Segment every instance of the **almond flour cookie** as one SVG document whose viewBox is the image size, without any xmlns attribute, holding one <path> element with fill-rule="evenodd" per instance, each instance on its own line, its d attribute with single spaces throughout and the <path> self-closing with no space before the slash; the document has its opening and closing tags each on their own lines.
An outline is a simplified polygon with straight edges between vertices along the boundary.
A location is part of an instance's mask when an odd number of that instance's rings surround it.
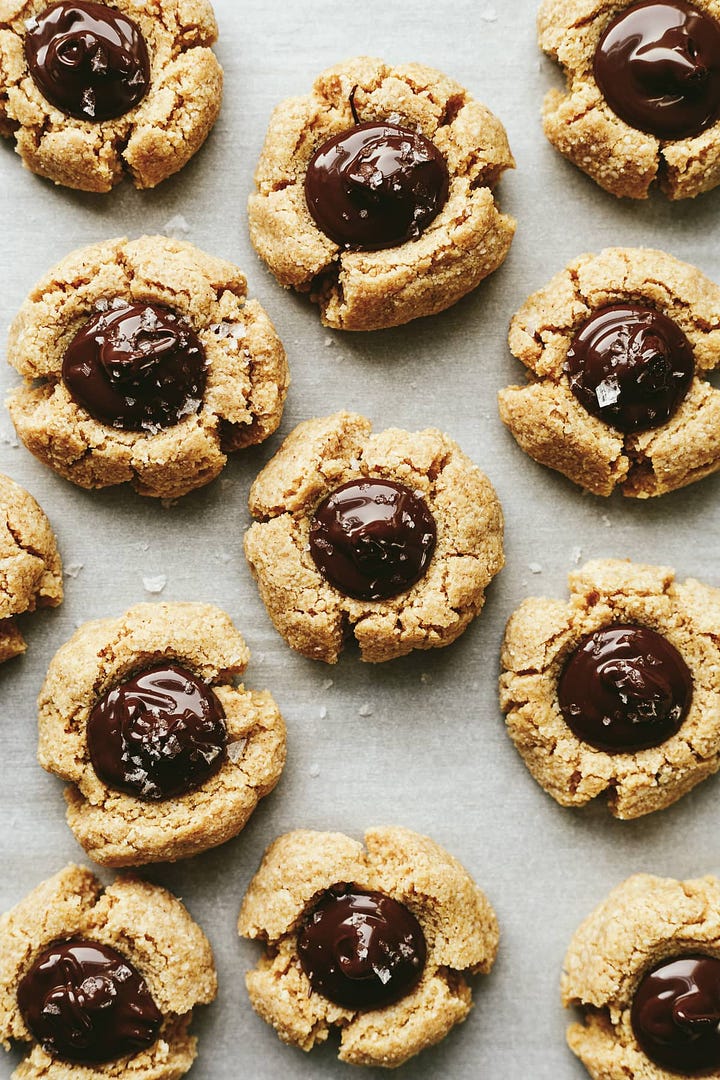
<svg viewBox="0 0 720 1080">
<path fill-rule="evenodd" d="M 640 0 L 543 0 L 538 19 L 540 46 L 563 67 L 567 82 L 566 91 L 551 90 L 545 98 L 543 114 L 545 132 L 552 145 L 605 189 L 619 197 L 645 198 L 655 180 L 670 199 L 690 198 L 715 187 L 720 181 L 720 10 L 715 0 Z"/>
<path fill-rule="evenodd" d="M 639 873 L 617 886 L 576 931 L 566 956 L 562 979 L 563 1004 L 580 1008 L 584 1020 L 568 1027 L 568 1043 L 595 1080 L 670 1080 L 679 1076 L 717 1077 L 720 1072 L 720 882 L 713 876 L 683 882 Z"/>
<path fill-rule="evenodd" d="M 196 1039 L 188 1034 L 194 1006 L 213 1001 L 218 983 L 210 945 L 181 902 L 161 887 L 129 878 L 119 879 L 105 889 L 88 869 L 71 865 L 43 883 L 0 919 L 0 1040 L 8 1050 L 12 1041 L 32 1044 L 29 1052 L 13 1074 L 13 1080 L 71 1080 L 83 1078 L 130 1078 L 134 1080 L 179 1080 L 191 1067 L 196 1055 Z"/>
<path fill-rule="evenodd" d="M 499 393 L 500 416 L 522 448 L 537 461 L 556 470 L 593 494 L 607 496 L 617 489 L 627 496 L 645 498 L 669 492 L 708 476 L 720 468 L 720 393 L 704 377 L 720 362 L 720 289 L 697 269 L 662 252 L 645 249 L 610 248 L 597 255 L 581 255 L 529 299 L 511 321 L 509 340 L 511 352 L 528 368 L 529 385 L 509 387 Z"/>
<path fill-rule="evenodd" d="M 218 607 L 190 603 L 139 604 L 121 617 L 84 624 L 53 658 L 39 698 L 39 764 L 66 781 L 67 821 L 78 841 L 96 862 L 115 867 L 183 859 L 223 843 L 241 832 L 260 799 L 274 789 L 285 763 L 285 724 L 270 694 L 248 690 L 234 682 L 246 669 L 250 654 L 240 633 Z"/>
<path fill-rule="evenodd" d="M 54 534 L 46 516 L 32 496 L 8 477 L 0 474 L 0 664 L 26 651 L 26 645 L 16 621 L 16 616 L 43 607 L 57 607 L 63 600 L 62 566 Z"/>
<path fill-rule="evenodd" d="M 502 123 L 460 85 L 434 69 L 415 64 L 393 67 L 377 59 L 357 57 L 319 75 L 309 96 L 285 100 L 273 113 L 248 206 L 251 239 L 257 251 L 281 284 L 309 294 L 319 306 L 323 323 L 339 330 L 370 330 L 394 326 L 444 310 L 466 295 L 504 262 L 514 235 L 514 220 L 498 212 L 492 191 L 504 171 L 515 166 Z"/>
<path fill-rule="evenodd" d="M 289 383 L 285 352 L 262 306 L 247 297 L 246 280 L 238 268 L 184 243 L 157 236 L 105 242 L 71 253 L 35 287 L 10 328 L 8 358 L 26 382 L 10 396 L 8 406 L 19 437 L 31 452 L 65 478 L 84 488 L 101 488 L 127 482 L 143 495 L 174 499 L 214 480 L 222 470 L 230 452 L 264 441 L 279 425 Z"/>
<path fill-rule="evenodd" d="M 268 849 L 244 899 L 239 920 L 239 934 L 266 942 L 267 953 L 245 979 L 254 1010 L 276 1029 L 281 1039 L 306 1051 L 327 1039 L 332 1027 L 340 1028 L 340 1060 L 357 1065 L 395 1067 L 444 1038 L 456 1024 L 465 1020 L 473 1004 L 465 975 L 491 971 L 498 947 L 498 926 L 492 906 L 461 865 L 431 839 L 402 828 L 375 828 L 365 833 L 365 846 L 342 834 L 299 830 L 278 838 Z"/>
<path fill-rule="evenodd" d="M 415 433 L 394 429 L 371 435 L 371 422 L 356 414 L 344 412 L 300 423 L 251 486 L 250 511 L 257 520 L 245 535 L 245 552 L 271 620 L 290 646 L 310 658 L 335 663 L 348 638 L 354 637 L 366 662 L 386 661 L 419 649 L 444 647 L 457 639 L 483 607 L 486 587 L 503 566 L 503 516 L 497 497 L 488 479 L 449 437 L 432 428 Z"/>
<path fill-rule="evenodd" d="M 500 697 L 510 736 L 535 779 L 562 806 L 580 806 L 607 791 L 610 810 L 617 818 L 630 819 L 668 806 L 720 768 L 720 644 L 716 633 L 720 620 L 720 592 L 691 579 L 679 585 L 670 569 L 614 560 L 597 560 L 569 576 L 571 595 L 569 603 L 539 598 L 527 599 L 509 620 L 503 646 Z"/>
<path fill-rule="evenodd" d="M 204 143 L 218 116 L 222 95 L 223 72 L 211 48 L 217 38 L 217 27 L 211 5 L 205 0 L 117 0 L 108 4 L 71 0 L 48 4 L 47 0 L 4 0 L 0 7 L 0 134 L 16 139 L 16 149 L 28 169 L 59 184 L 87 191 L 108 192 L 128 173 L 137 188 L 152 188 L 185 165 Z"/>
</svg>

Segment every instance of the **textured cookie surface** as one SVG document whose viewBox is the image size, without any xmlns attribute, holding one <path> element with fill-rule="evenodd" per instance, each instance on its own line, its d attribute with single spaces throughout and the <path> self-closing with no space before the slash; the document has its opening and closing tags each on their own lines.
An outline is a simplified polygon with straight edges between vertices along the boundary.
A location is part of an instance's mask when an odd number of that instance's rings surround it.
<svg viewBox="0 0 720 1080">
<path fill-rule="evenodd" d="M 85 488 L 99 488 L 129 482 L 143 495 L 174 498 L 212 481 L 223 469 L 229 452 L 263 441 L 279 426 L 287 390 L 288 372 L 284 350 L 262 306 L 247 297 L 246 279 L 236 266 L 203 253 L 189 244 L 157 236 L 133 240 L 112 240 L 71 253 L 34 288 L 11 326 L 7 357 L 26 382 L 10 396 L 9 408 L 20 439 L 37 457 L 67 479 Z M 204 346 L 207 364 L 207 383 L 200 411 L 156 432 L 121 430 L 96 420 L 72 398 L 62 378 L 63 355 L 75 336 L 95 313 L 98 302 L 116 299 L 163 304 L 187 319 Z"/>
<path fill-rule="evenodd" d="M 34 1044 L 14 1074 L 12 1080 L 70 1080 L 129 1077 L 133 1080 L 179 1080 L 190 1068 L 196 1056 L 196 1039 L 187 1033 L 194 1006 L 211 1002 L 216 994 L 217 982 L 212 952 L 207 939 L 180 901 L 160 887 L 132 879 L 119 879 L 105 889 L 89 870 L 72 865 L 45 881 L 0 920 L 0 1040 L 7 1049 L 12 1041 Z M 46 946 L 76 936 L 112 947 L 128 959 L 143 978 L 164 1020 L 156 1042 L 133 1057 L 90 1067 L 73 1065 L 50 1056 L 33 1039 L 23 1020 L 16 998 L 19 982 Z"/>
<path fill-rule="evenodd" d="M 509 338 L 511 352 L 528 368 L 529 385 L 505 388 L 499 395 L 500 416 L 522 448 L 535 460 L 560 472 L 596 495 L 608 495 L 618 488 L 624 495 L 640 498 L 661 495 L 708 476 L 720 468 L 720 393 L 704 377 L 720 362 L 720 289 L 697 269 L 662 252 L 649 249 L 610 248 L 597 255 L 581 255 L 526 301 L 512 321 Z M 664 425 L 648 431 L 623 434 L 588 412 L 573 395 L 564 366 L 569 348 L 580 325 L 601 307 L 626 301 L 638 302 L 663 313 L 677 324 L 693 347 L 696 372 L 684 402 Z"/>
<path fill-rule="evenodd" d="M 330 69 L 318 77 L 309 96 L 286 100 L 275 109 L 255 176 L 256 192 L 250 197 L 248 211 L 252 243 L 281 284 L 308 293 L 319 305 L 323 322 L 337 329 L 368 330 L 397 325 L 444 310 L 473 289 L 505 260 L 513 237 L 515 221 L 497 211 L 492 191 L 503 172 L 514 165 L 504 128 L 488 109 L 472 99 L 464 88 L 438 71 L 415 64 L 393 67 L 377 59 L 359 57 Z M 313 153 L 329 138 L 354 127 L 353 106 L 359 122 L 390 121 L 420 132 L 437 146 L 446 161 L 451 178 L 447 204 L 419 238 L 390 249 L 378 251 L 344 251 L 318 228 L 306 207 L 304 178 Z"/>
<path fill-rule="evenodd" d="M 507 716 L 508 732 L 533 776 L 552 797 L 564 806 L 580 806 L 607 791 L 611 813 L 620 818 L 633 818 L 668 806 L 720 768 L 720 650 L 716 630 L 720 617 L 720 592 L 691 579 L 679 585 L 670 569 L 614 560 L 592 561 L 570 576 L 570 602 L 534 598 L 526 600 L 509 620 L 502 649 L 501 705 Z M 677 648 L 692 673 L 693 691 L 691 706 L 680 730 L 659 746 L 630 753 L 606 753 L 580 740 L 565 723 L 557 701 L 557 683 L 567 659 L 586 635 L 611 624 L 632 624 L 647 627 L 663 635 Z"/>
<path fill-rule="evenodd" d="M 261 798 L 275 787 L 285 762 L 285 725 L 269 693 L 249 691 L 234 682 L 246 669 L 250 656 L 242 637 L 225 613 L 207 604 L 139 604 L 120 618 L 87 623 L 60 649 L 51 663 L 39 700 L 39 759 L 42 766 L 67 781 L 68 824 L 91 858 L 108 866 L 125 866 L 181 859 L 223 843 L 241 831 Z M 109 690 L 140 671 L 170 658 L 211 685 L 225 712 L 228 740 L 227 758 L 219 771 L 198 788 L 178 797 L 153 803 L 109 788 L 97 775 L 89 758 L 86 731 L 88 717 L 95 704 Z"/>
<path fill-rule="evenodd" d="M 8 477 L 0 474 L 0 664 L 25 651 L 26 645 L 14 617 L 44 607 L 57 607 L 63 600 L 62 566 L 54 535 L 47 517 L 32 496 Z"/>
<path fill-rule="evenodd" d="M 333 1026 L 341 1028 L 340 1059 L 353 1064 L 395 1067 L 442 1038 L 471 1011 L 471 991 L 464 974 L 487 973 L 494 963 L 499 937 L 496 917 L 487 899 L 458 862 L 429 838 L 401 828 L 375 828 L 365 834 L 365 846 L 342 834 L 298 831 L 280 837 L 269 847 L 244 899 L 239 920 L 239 934 L 266 942 L 269 951 L 246 980 L 253 1008 L 278 1031 L 282 1040 L 306 1050 L 326 1040 Z M 320 895 L 337 882 L 352 883 L 360 888 L 381 891 L 408 907 L 417 919 L 427 940 L 428 955 L 422 979 L 409 995 L 393 1005 L 360 1013 L 343 1009 L 313 991 L 298 959 L 297 934 L 303 919 Z"/>
<path fill-rule="evenodd" d="M 539 40 L 541 48 L 562 66 L 566 76 L 566 91 L 552 90 L 545 97 L 543 115 L 545 134 L 556 149 L 595 180 L 601 187 L 619 197 L 644 198 L 655 181 L 672 200 L 692 197 L 716 187 L 720 180 L 720 120 L 695 137 L 672 141 L 662 140 L 629 125 L 613 112 L 600 91 L 593 73 L 594 56 L 602 35 L 615 17 L 631 5 L 632 0 L 543 0 L 538 17 Z M 693 7 L 720 21 L 720 8 L 716 0 L 693 0 Z"/>
<path fill-rule="evenodd" d="M 258 520 L 245 535 L 245 552 L 271 619 L 289 644 L 308 657 L 335 663 L 350 633 L 354 635 L 364 660 L 378 662 L 404 655 L 413 650 L 445 646 L 456 640 L 483 607 L 487 585 L 503 566 L 503 521 L 501 507 L 489 481 L 452 440 L 433 428 L 413 434 L 394 428 L 372 435 L 370 422 L 360 415 L 343 412 L 300 424 L 254 482 L 250 494 L 250 511 Z M 437 523 L 437 548 L 424 577 L 405 592 L 391 599 L 378 601 L 355 600 L 342 594 L 321 575 L 310 553 L 308 540 L 312 516 L 319 502 L 349 479 L 378 477 L 398 482 L 422 494 Z"/>
<path fill-rule="evenodd" d="M 571 942 L 563 965 L 562 994 L 564 1005 L 580 1007 L 584 1014 L 583 1022 L 570 1025 L 567 1042 L 595 1080 L 669 1080 L 676 1076 L 653 1063 L 642 1051 L 633 1032 L 630 1015 L 633 996 L 643 975 L 661 961 L 684 953 L 720 956 L 720 881 L 712 876 L 683 882 L 639 873 L 615 888 L 579 928 Z M 702 1075 L 717 1076 L 716 1071 Z"/>
<path fill-rule="evenodd" d="M 211 48 L 217 38 L 217 27 L 211 4 L 204 0 L 112 0 L 108 5 L 136 21 L 146 41 L 151 63 L 151 82 L 146 96 L 133 110 L 116 119 L 97 123 L 71 118 L 52 105 L 43 95 L 30 74 L 24 50 L 26 24 L 49 8 L 48 0 L 0 0 L 0 134 L 15 138 L 17 151 L 28 169 L 67 187 L 106 193 L 128 173 L 138 188 L 151 188 L 183 167 L 204 143 L 220 111 L 223 72 Z"/>
</svg>

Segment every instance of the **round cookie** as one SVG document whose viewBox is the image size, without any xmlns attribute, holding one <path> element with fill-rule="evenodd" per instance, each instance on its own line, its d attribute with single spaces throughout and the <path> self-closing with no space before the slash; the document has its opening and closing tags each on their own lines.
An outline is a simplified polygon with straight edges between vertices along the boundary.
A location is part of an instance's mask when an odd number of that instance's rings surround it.
<svg viewBox="0 0 720 1080">
<path fill-rule="evenodd" d="M 540 463 L 558 471 L 593 494 L 607 496 L 617 489 L 627 496 L 642 498 L 664 494 L 706 477 L 720 468 L 720 393 L 705 377 L 720 361 L 720 288 L 695 268 L 664 253 L 648 249 L 609 248 L 597 255 L 581 255 L 525 302 L 510 324 L 509 349 L 528 369 L 529 385 L 508 387 L 499 393 L 500 416 L 524 451 Z M 593 332 L 593 320 L 613 316 L 612 309 L 629 309 L 635 323 L 620 311 L 614 327 L 597 330 L 588 362 L 586 342 L 580 340 Z M 584 389 L 577 368 L 583 366 L 595 376 Z M 648 363 L 633 367 L 637 358 Z"/>
<path fill-rule="evenodd" d="M 500 701 L 507 718 L 508 733 L 536 781 L 562 806 L 580 806 L 606 792 L 611 813 L 620 819 L 632 819 L 670 805 L 720 768 L 720 727 L 718 723 L 720 647 L 715 630 L 720 619 L 720 592 L 691 579 L 679 585 L 670 569 L 614 560 L 597 560 L 570 575 L 570 602 L 536 598 L 526 600 L 508 621 L 501 657 Z M 579 673 L 590 702 L 574 687 L 571 666 L 588 640 L 596 658 L 594 669 Z M 589 637 L 607 629 L 642 628 L 640 640 L 625 637 L 620 641 Z M 665 646 L 653 639 L 653 632 L 664 639 Z"/>
<path fill-rule="evenodd" d="M 340 1028 L 340 1060 L 357 1065 L 398 1067 L 418 1052 L 442 1040 L 456 1024 L 465 1020 L 473 1004 L 465 975 L 490 972 L 498 947 L 498 925 L 491 905 L 461 865 L 431 839 L 398 827 L 367 830 L 364 846 L 342 834 L 299 830 L 282 836 L 269 847 L 243 901 L 239 919 L 240 935 L 265 942 L 268 952 L 245 978 L 252 1006 L 264 1020 L 274 1026 L 282 1040 L 307 1051 L 328 1038 L 331 1028 Z M 374 979 L 373 993 L 391 984 L 403 959 L 417 957 L 418 939 L 425 939 L 424 963 L 419 963 L 413 988 L 386 1007 L 342 1008 L 314 988 L 298 952 L 319 908 L 347 890 L 364 895 L 378 893 L 404 906 L 405 918 L 400 924 L 395 910 L 376 931 L 362 912 L 350 917 L 349 926 L 368 925 L 371 955 L 385 935 L 386 968 Z M 353 931 L 347 929 L 332 957 L 344 955 L 346 967 L 364 963 L 363 957 L 349 954 Z M 400 926 L 404 950 L 391 943 Z M 365 935 L 356 928 L 357 944 L 361 945 Z M 404 932 L 409 923 L 416 929 L 412 936 Z"/>
<path fill-rule="evenodd" d="M 279 425 L 289 383 L 285 352 L 262 306 L 247 297 L 246 279 L 236 267 L 184 243 L 157 236 L 112 240 L 72 252 L 33 289 L 11 326 L 7 357 L 26 382 L 9 397 L 8 407 L 19 436 L 31 452 L 65 478 L 89 490 L 129 482 L 140 494 L 174 499 L 210 482 L 220 474 L 230 452 L 264 441 Z M 136 411 L 138 400 L 148 406 L 143 414 Z M 89 362 L 92 378 L 82 378 Z M 164 400 L 157 389 L 162 378 Z"/>
<path fill-rule="evenodd" d="M 62 564 L 53 532 L 47 517 L 31 495 L 8 477 L 0 474 L 0 558 L 2 562 L 2 576 L 0 580 L 0 664 L 26 651 L 26 645 L 15 616 L 44 607 L 57 607 L 63 600 Z"/>
<path fill-rule="evenodd" d="M 414 434 L 394 428 L 372 435 L 370 422 L 360 415 L 344 412 L 300 423 L 255 480 L 248 503 L 256 521 L 245 535 L 245 552 L 271 620 L 289 645 L 308 657 L 334 663 L 352 634 L 365 661 L 382 662 L 421 649 L 444 647 L 457 639 L 483 607 L 486 587 L 503 566 L 503 519 L 499 501 L 488 479 L 449 437 L 432 428 Z M 341 573 L 351 590 L 359 583 L 352 576 L 367 578 L 367 566 L 381 585 L 361 598 L 340 589 L 322 572 L 322 547 L 328 543 L 317 526 L 328 500 L 337 498 L 339 489 L 352 482 L 374 495 L 377 482 L 401 486 L 405 494 L 396 502 L 393 494 L 379 496 L 378 504 L 410 516 L 418 544 L 397 520 L 387 525 L 379 516 L 349 550 Z M 341 518 L 335 524 L 352 537 L 352 523 Z M 435 537 L 425 530 L 427 514 L 435 525 Z M 392 550 L 415 572 L 408 577 Z M 395 595 L 388 595 L 387 583 L 395 583 Z M 368 498 L 361 491 L 357 505 Z"/>
<path fill-rule="evenodd" d="M 550 90 L 544 99 L 543 120 L 545 133 L 552 145 L 602 187 L 618 197 L 645 198 L 655 181 L 671 200 L 693 197 L 720 184 L 720 22 L 716 0 L 660 0 L 639 4 L 631 0 L 544 0 L 538 13 L 539 46 L 564 69 L 566 90 Z"/>
<path fill-rule="evenodd" d="M 502 264 L 508 252 L 515 228 L 514 220 L 498 212 L 492 191 L 504 171 L 515 166 L 503 125 L 459 84 L 434 69 L 415 64 L 393 67 L 377 59 L 359 57 L 327 70 L 316 79 L 310 95 L 285 101 L 275 108 L 255 176 L 256 190 L 248 204 L 251 241 L 280 284 L 308 294 L 319 305 L 322 323 L 340 330 L 371 330 L 399 325 L 447 309 Z M 351 145 L 345 155 L 353 170 L 345 183 L 339 178 L 343 201 L 328 212 L 328 190 L 319 192 L 323 222 L 331 215 L 341 233 L 334 241 L 318 224 L 305 199 L 309 164 L 329 140 L 372 123 L 380 127 L 380 140 L 369 147 Z M 345 243 L 343 223 L 353 215 L 367 223 L 377 212 L 396 226 L 398 213 L 412 222 L 414 213 L 406 207 L 416 162 L 421 170 L 431 168 L 429 184 L 420 179 L 415 233 L 420 234 L 379 250 Z M 383 203 L 395 183 L 401 190 L 402 205 Z M 438 156 L 446 164 L 446 200 L 437 173 Z M 394 153 L 388 153 L 382 127 L 394 138 Z M 430 182 L 437 196 L 430 209 L 425 201 Z M 416 144 L 418 134 L 431 144 Z M 365 242 L 378 243 L 374 235 Z"/>
<path fill-rule="evenodd" d="M 223 843 L 241 832 L 259 801 L 275 787 L 285 763 L 285 724 L 270 693 L 247 690 L 234 682 L 246 670 L 250 651 L 226 614 L 213 606 L 193 603 L 139 604 L 121 617 L 84 624 L 52 659 L 39 699 L 39 760 L 42 767 L 69 782 L 66 792 L 68 824 L 81 845 L 97 863 L 117 867 L 183 859 Z"/>
<path fill-rule="evenodd" d="M 201 147 L 217 119 L 222 99 L 223 72 L 211 48 L 217 38 L 217 25 L 209 0 L 113 0 L 108 5 L 64 3 L 62 9 L 47 0 L 7 0 L 0 12 L 0 134 L 15 138 L 17 151 L 28 169 L 59 184 L 86 191 L 108 192 L 128 174 L 137 188 L 151 188 L 182 168 Z M 77 10 L 91 8 L 80 22 Z"/>
<path fill-rule="evenodd" d="M 13 1080 L 62 1080 L 82 1076 L 101 1078 L 129 1077 L 133 1080 L 177 1080 L 190 1069 L 196 1056 L 196 1039 L 188 1033 L 194 1006 L 211 1002 L 216 997 L 217 981 L 210 943 L 179 900 L 158 886 L 130 878 L 120 879 L 106 887 L 87 869 L 71 865 L 34 889 L 22 902 L 0 918 L 0 1040 L 8 1050 L 11 1040 L 31 1044 L 30 1051 L 13 1074 Z M 66 961 L 57 978 L 54 997 L 47 986 L 43 988 L 32 969 L 47 948 L 69 941 L 80 941 L 119 953 L 120 978 L 105 970 L 94 986 L 82 982 L 83 965 Z M 63 1033 L 73 1035 L 75 1061 L 69 1061 L 43 1047 L 28 1026 L 28 1010 L 20 1005 L 18 991 L 27 1007 L 28 989 L 51 1006 L 43 1019 L 60 1038 L 46 1043 L 56 1049 Z M 136 1052 L 102 1062 L 89 1057 L 90 1065 L 82 1063 L 82 1055 L 93 1053 L 92 1029 L 102 1032 L 112 1026 L 144 1036 Z M 123 984 L 129 983 L 142 1008 L 123 1019 Z M 101 1002 L 108 982 L 112 982 L 110 1002 Z M 47 1026 L 43 1026 L 43 1039 L 48 1036 Z"/>
<path fill-rule="evenodd" d="M 567 1035 L 570 1048 L 580 1058 L 593 1080 L 671 1080 L 679 1075 L 717 1076 L 720 1065 L 720 1040 L 716 1037 L 720 1011 L 718 964 L 720 952 L 720 882 L 713 876 L 683 882 L 639 873 L 617 886 L 576 931 L 564 960 L 562 980 L 562 1003 L 581 1009 L 584 1019 L 570 1025 Z M 701 969 L 689 962 L 700 959 Z M 681 962 L 681 970 L 669 966 Z"/>
</svg>

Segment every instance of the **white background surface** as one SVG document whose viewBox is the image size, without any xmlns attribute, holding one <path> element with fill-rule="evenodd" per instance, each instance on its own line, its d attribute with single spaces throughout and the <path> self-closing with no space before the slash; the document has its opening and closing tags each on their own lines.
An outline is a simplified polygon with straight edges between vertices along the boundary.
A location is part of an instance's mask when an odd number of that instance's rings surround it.
<svg viewBox="0 0 720 1080">
<path fill-rule="evenodd" d="M 71 487 L 16 446 L 6 412 L 0 418 L 0 466 L 40 500 L 56 530 L 66 566 L 83 564 L 60 609 L 26 620 L 29 654 L 1 669 L 0 909 L 5 910 L 69 860 L 87 861 L 65 824 L 61 784 L 37 766 L 35 700 L 51 657 L 78 625 L 148 599 L 142 577 L 166 575 L 162 599 L 212 601 L 226 608 L 243 632 L 253 653 L 247 684 L 272 690 L 289 724 L 288 763 L 283 779 L 235 841 L 191 861 L 144 872 L 182 897 L 215 946 L 221 986 L 218 1001 L 195 1017 L 201 1047 L 193 1079 L 350 1076 L 327 1046 L 307 1056 L 283 1045 L 249 1007 L 242 976 L 259 952 L 234 934 L 239 901 L 268 841 L 291 828 L 340 829 L 358 837 L 369 824 L 402 824 L 431 835 L 462 860 L 495 904 L 503 933 L 499 959 L 491 976 L 475 984 L 476 1010 L 444 1043 L 399 1070 L 398 1077 L 507 1080 L 581 1080 L 585 1073 L 566 1048 L 557 986 L 564 950 L 576 925 L 614 884 L 638 869 L 682 877 L 718 870 L 718 780 L 710 780 L 670 810 L 632 823 L 614 822 L 601 803 L 579 813 L 560 808 L 535 785 L 505 734 L 496 693 L 499 648 L 505 621 L 525 595 L 564 596 L 575 557 L 620 556 L 672 564 L 678 571 L 720 586 L 717 552 L 719 477 L 650 503 L 592 498 L 524 456 L 497 418 L 496 391 L 523 376 L 506 347 L 506 323 L 524 298 L 576 254 L 611 244 L 656 246 L 688 260 L 720 280 L 717 226 L 720 191 L 683 204 L 617 202 L 556 155 L 541 135 L 540 97 L 559 77 L 535 47 L 535 0 L 474 0 L 348 3 L 215 0 L 226 83 L 223 114 L 207 145 L 185 170 L 153 192 L 137 193 L 128 183 L 105 197 L 58 189 L 24 171 L 9 144 L 0 148 L 0 179 L 6 216 L 0 243 L 0 326 L 6 327 L 35 281 L 72 248 L 117 235 L 160 231 L 178 213 L 188 221 L 190 242 L 240 264 L 287 346 L 293 382 L 281 432 L 262 447 L 238 456 L 219 481 L 169 510 L 121 489 L 93 494 Z M 271 108 L 284 97 L 304 93 L 322 68 L 363 51 L 396 62 L 420 60 L 453 75 L 498 114 L 507 127 L 518 168 L 499 185 L 499 204 L 518 218 L 518 234 L 506 265 L 471 296 L 443 315 L 384 333 L 345 335 L 326 331 L 309 303 L 280 289 L 251 251 L 244 208 Z M 346 407 L 364 412 L 381 428 L 441 426 L 484 468 L 498 489 L 507 518 L 507 568 L 491 588 L 484 614 L 454 647 L 378 666 L 363 665 L 351 654 L 332 669 L 292 654 L 270 625 L 242 556 L 247 490 L 257 472 L 297 421 Z M 10 1075 L 12 1057 L 0 1058 L 0 1075 Z M 5 369 L 3 389 L 18 380 Z"/>
</svg>

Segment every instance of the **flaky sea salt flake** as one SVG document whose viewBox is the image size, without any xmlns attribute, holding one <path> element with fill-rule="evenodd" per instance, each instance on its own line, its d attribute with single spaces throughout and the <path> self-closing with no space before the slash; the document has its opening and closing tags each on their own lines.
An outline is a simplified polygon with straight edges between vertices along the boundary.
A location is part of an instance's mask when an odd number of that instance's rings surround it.
<svg viewBox="0 0 720 1080">
<path fill-rule="evenodd" d="M 598 404 L 601 409 L 607 407 L 616 403 L 620 397 L 620 387 L 616 376 L 610 376 L 598 384 L 595 391 Z"/>
<path fill-rule="evenodd" d="M 181 214 L 176 214 L 169 219 L 163 227 L 165 235 L 177 237 L 187 236 L 190 232 L 190 226 L 186 218 Z"/>
<path fill-rule="evenodd" d="M 241 760 L 247 744 L 247 739 L 241 739 L 228 743 L 227 748 L 227 755 L 230 762 L 234 764 Z"/>
<path fill-rule="evenodd" d="M 146 591 L 151 594 L 161 594 L 167 585 L 167 579 L 165 575 L 158 575 L 156 576 L 143 576 L 143 585 Z"/>
</svg>

